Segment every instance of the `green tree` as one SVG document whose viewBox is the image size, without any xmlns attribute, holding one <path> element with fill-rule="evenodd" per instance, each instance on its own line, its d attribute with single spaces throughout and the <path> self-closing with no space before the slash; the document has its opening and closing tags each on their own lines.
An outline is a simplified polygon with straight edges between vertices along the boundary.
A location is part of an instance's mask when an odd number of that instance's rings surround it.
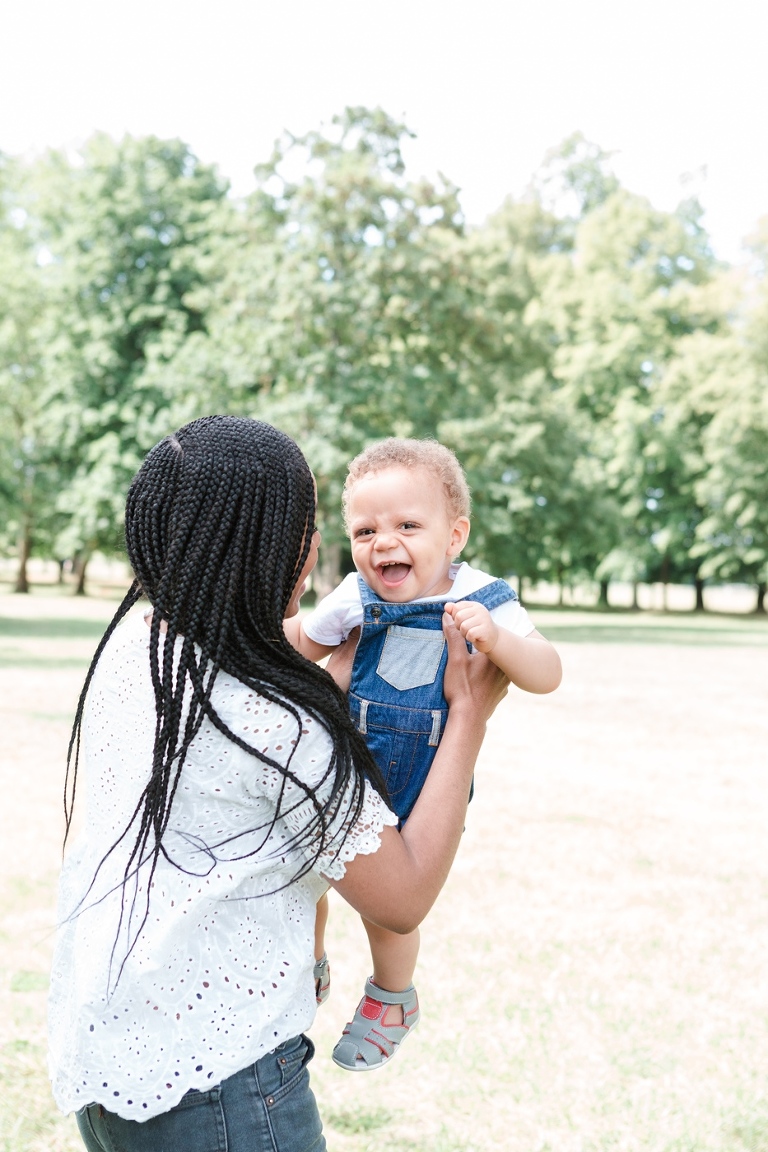
<svg viewBox="0 0 768 1152">
<path fill-rule="evenodd" d="M 226 242 L 237 253 L 214 307 L 210 338 L 198 342 L 198 391 L 213 379 L 221 402 L 278 424 L 301 443 L 315 471 L 325 534 L 325 583 L 336 579 L 343 536 L 339 515 L 340 493 L 347 462 L 368 440 L 389 435 L 435 435 L 453 399 L 480 377 L 484 360 L 480 302 L 463 249 L 463 224 L 453 186 L 407 180 L 400 145 L 408 130 L 379 110 L 352 108 L 334 120 L 328 131 L 280 139 L 269 162 L 257 168 L 259 186 Z M 191 343 L 180 358 L 187 363 L 195 346 Z"/>
<path fill-rule="evenodd" d="M 437 436 L 460 452 L 478 495 L 469 555 L 535 575 L 550 571 L 550 563 L 572 572 L 583 569 L 589 549 L 595 550 L 597 516 L 581 517 L 582 538 L 576 546 L 562 542 L 553 561 L 545 543 L 573 520 L 573 501 L 552 478 L 570 419 L 562 398 L 552 399 L 550 330 L 526 315 L 540 290 L 541 265 L 570 243 L 559 221 L 533 198 L 507 205 L 483 228 L 465 232 L 453 187 L 407 180 L 400 147 L 408 129 L 379 112 L 350 108 L 325 132 L 281 139 L 269 163 L 259 169 L 260 186 L 227 241 L 238 259 L 223 258 L 231 270 L 213 306 L 210 337 L 187 343 L 179 356 L 188 380 L 198 369 L 198 390 L 215 388 L 220 402 L 274 421 L 301 441 L 315 470 L 325 531 L 323 582 L 336 579 L 342 538 L 338 509 L 346 463 L 368 440 L 388 435 Z M 520 532 L 514 553 L 506 545 L 513 536 L 510 488 L 501 478 L 518 470 L 523 478 L 524 500 L 550 528 L 523 552 Z M 580 464 L 569 472 L 584 511 L 591 464 Z M 580 434 L 566 434 L 573 459 Z"/>
<path fill-rule="evenodd" d="M 56 320 L 46 364 L 48 415 L 58 430 L 59 463 L 62 484 L 58 505 L 68 521 L 58 543 L 65 553 L 80 556 L 80 588 L 88 555 L 97 547 L 110 552 L 118 547 L 125 487 L 147 449 L 173 426 L 170 410 L 174 401 L 165 369 L 186 339 L 204 328 L 205 320 L 193 297 L 205 276 L 205 257 L 225 206 L 226 185 L 181 142 L 125 137 L 120 143 L 98 134 L 84 147 L 81 165 L 72 165 L 61 155 L 51 155 L 38 172 L 38 210 L 56 272 Z"/>
<path fill-rule="evenodd" d="M 578 221 L 601 205 L 612 195 L 620 190 L 620 183 L 610 167 L 611 153 L 606 152 L 598 145 L 587 140 L 581 132 L 575 132 L 546 153 L 543 163 L 532 178 L 531 187 L 536 199 L 545 209 L 559 218 L 559 233 L 572 239 Z"/>
<path fill-rule="evenodd" d="M 591 420 L 590 452 L 599 463 L 606 495 L 611 495 L 620 512 L 613 543 L 600 560 L 596 574 L 605 581 L 612 576 L 631 579 L 660 578 L 665 581 L 697 573 L 689 553 L 699 514 L 694 504 L 692 478 L 684 476 L 684 458 L 672 450 L 673 439 L 663 434 L 665 416 L 661 392 L 665 373 L 682 338 L 697 330 L 714 331 L 722 321 L 705 289 L 715 267 L 696 203 L 684 203 L 673 214 L 656 210 L 644 199 L 619 188 L 583 216 L 576 229 L 573 252 L 553 264 L 551 276 L 543 291 L 542 309 L 551 324 L 557 345 L 552 369 L 570 402 Z"/>
<path fill-rule="evenodd" d="M 0 158 L 0 413 L 0 503 L 4 508 L 3 549 L 15 548 L 19 559 L 14 590 L 27 593 L 29 586 L 27 567 L 33 549 L 49 550 L 54 517 L 52 513 L 55 476 L 51 469 L 52 435 L 45 408 L 45 392 L 42 365 L 48 297 L 44 271 L 38 263 L 35 235 L 31 226 L 23 173 L 19 164 Z"/>
<path fill-rule="evenodd" d="M 697 484 L 697 492 L 707 511 L 697 528 L 697 543 L 693 553 L 701 558 L 702 575 L 716 579 L 749 582 L 757 586 L 757 610 L 763 613 L 768 572 L 768 396 L 765 377 L 758 374 L 745 358 L 741 356 L 730 361 L 731 369 L 741 361 L 738 392 L 734 388 L 731 376 L 729 394 L 707 428 L 703 439 L 705 468 Z"/>
<path fill-rule="evenodd" d="M 542 314 L 539 299 L 552 267 L 571 248 L 570 226 L 545 208 L 535 194 L 518 201 L 510 199 L 483 226 L 469 235 L 466 245 L 466 260 L 479 301 L 477 324 L 484 334 L 481 359 L 473 384 L 449 409 L 439 428 L 441 438 L 455 449 L 466 466 L 474 497 L 473 527 L 467 552 L 495 570 L 532 580 L 547 579 L 562 584 L 592 572 L 599 556 L 609 512 L 588 453 L 589 420 L 579 413 L 552 374 L 554 344 L 552 331 Z"/>
<path fill-rule="evenodd" d="M 702 574 L 717 579 L 750 582 L 757 586 L 757 612 L 764 612 L 768 568 L 768 339 L 768 219 L 754 242 L 756 282 L 749 285 L 748 298 L 752 298 L 752 307 L 705 357 L 699 356 L 698 382 L 689 389 L 708 410 L 708 419 L 702 434 L 702 460 L 695 490 L 705 512 L 697 528 L 697 540 L 693 550 L 700 559 Z"/>
<path fill-rule="evenodd" d="M 498 401 L 479 418 L 452 421 L 443 425 L 443 439 L 455 449 L 465 464 L 473 492 L 473 528 L 467 553 L 480 559 L 496 571 L 533 581 L 547 580 L 563 587 L 576 579 L 592 576 L 614 512 L 600 485 L 594 462 L 589 456 L 584 417 L 562 405 L 561 398 L 542 372 L 534 372 L 520 380 L 500 382 Z"/>
</svg>

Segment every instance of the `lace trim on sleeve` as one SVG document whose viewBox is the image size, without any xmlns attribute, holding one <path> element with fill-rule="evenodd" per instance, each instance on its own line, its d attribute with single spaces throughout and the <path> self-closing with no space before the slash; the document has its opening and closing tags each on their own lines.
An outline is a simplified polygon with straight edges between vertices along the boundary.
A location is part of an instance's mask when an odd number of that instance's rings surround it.
<svg viewBox="0 0 768 1152">
<path fill-rule="evenodd" d="M 359 854 L 371 854 L 379 849 L 382 827 L 397 825 L 397 817 L 366 781 L 362 808 L 356 821 L 352 825 L 349 810 L 349 798 L 352 793 L 352 783 L 340 805 L 338 818 L 332 822 L 326 833 L 327 846 L 312 864 L 313 871 L 333 880 L 341 880 L 346 872 L 345 864 Z M 293 833 L 305 829 L 312 809 L 310 802 L 306 801 L 286 813 L 282 816 Z M 311 856 L 312 848 L 311 843 L 302 850 Z"/>
<path fill-rule="evenodd" d="M 343 843 L 339 844 L 340 836 L 336 835 L 332 844 L 319 857 L 313 869 L 328 879 L 341 881 L 346 871 L 346 863 L 358 855 L 368 855 L 377 851 L 380 846 L 382 829 L 386 826 L 396 826 L 398 821 L 396 814 L 389 809 L 381 798 L 366 781 L 363 805 L 360 815 L 354 825 L 349 829 Z"/>
</svg>

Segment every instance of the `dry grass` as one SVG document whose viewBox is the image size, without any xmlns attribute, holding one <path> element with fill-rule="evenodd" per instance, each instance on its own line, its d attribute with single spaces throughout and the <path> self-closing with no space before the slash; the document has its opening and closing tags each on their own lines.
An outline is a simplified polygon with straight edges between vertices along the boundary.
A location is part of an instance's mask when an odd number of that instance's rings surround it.
<svg viewBox="0 0 768 1152">
<path fill-rule="evenodd" d="M 557 635 L 567 674 L 558 694 L 541 700 L 515 691 L 494 718 L 483 753 L 462 849 L 446 890 L 424 928 L 419 980 L 423 1022 L 393 1066 L 367 1077 L 342 1072 L 330 1062 L 330 1050 L 359 996 L 368 967 L 362 929 L 340 900 L 334 900 L 329 934 L 334 994 L 316 1020 L 313 1076 L 332 1152 L 396 1149 L 405 1152 L 586 1152 L 590 1150 L 674 1152 L 768 1152 L 768 858 L 765 851 L 768 804 L 768 626 L 753 619 L 534 613 L 541 630 Z M 0 902 L 0 1152 L 63 1152 L 80 1148 L 71 1119 L 59 1117 L 49 1098 L 44 1069 L 44 994 L 59 843 L 63 748 L 84 665 L 110 604 L 2 597 L 0 601 L 0 707 L 3 717 Z"/>
</svg>

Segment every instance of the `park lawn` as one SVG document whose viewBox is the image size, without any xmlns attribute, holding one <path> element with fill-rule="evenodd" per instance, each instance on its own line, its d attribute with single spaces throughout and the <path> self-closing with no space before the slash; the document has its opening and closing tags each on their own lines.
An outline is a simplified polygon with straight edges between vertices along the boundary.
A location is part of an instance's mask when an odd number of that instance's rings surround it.
<svg viewBox="0 0 768 1152">
<path fill-rule="evenodd" d="M 768 626 L 755 618 L 531 610 L 537 624 L 562 650 L 566 679 L 556 695 L 538 698 L 513 690 L 490 724 L 460 854 L 442 897 L 424 927 L 418 982 L 423 1014 L 420 1026 L 391 1067 L 364 1077 L 334 1067 L 329 1053 L 359 997 L 369 965 L 362 928 L 343 902 L 334 898 L 329 936 L 334 988 L 311 1033 L 318 1050 L 312 1071 L 331 1152 L 395 1149 L 405 1152 L 575 1152 L 647 1149 L 662 1152 L 768 1152 L 768 862 L 765 851 L 768 795 Z M 0 705 L 3 717 L 0 925 L 0 1152 L 68 1152 L 81 1147 L 71 1118 L 60 1117 L 50 1099 L 45 1072 L 45 995 L 62 828 L 60 795 L 70 719 L 88 660 L 114 602 L 5 596 L 0 597 Z"/>
<path fill-rule="evenodd" d="M 532 611 L 539 629 L 554 642 L 588 643 L 657 644 L 681 646 L 728 647 L 740 646 L 755 647 L 768 647 L 768 616 L 720 614 L 704 612 L 639 612 L 628 610 L 604 611 L 594 610 L 537 608 L 533 606 Z"/>
</svg>

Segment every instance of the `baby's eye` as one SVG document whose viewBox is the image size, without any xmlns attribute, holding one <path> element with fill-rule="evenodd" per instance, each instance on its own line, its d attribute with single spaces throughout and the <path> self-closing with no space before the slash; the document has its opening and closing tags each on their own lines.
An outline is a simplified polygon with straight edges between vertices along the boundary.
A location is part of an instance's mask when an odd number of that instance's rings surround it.
<svg viewBox="0 0 768 1152">
<path fill-rule="evenodd" d="M 404 529 L 409 530 L 416 529 L 418 526 L 415 522 L 407 521 L 400 526 Z"/>
<path fill-rule="evenodd" d="M 355 531 L 354 535 L 356 539 L 373 534 L 373 529 L 369 528 L 363 528 Z"/>
</svg>

